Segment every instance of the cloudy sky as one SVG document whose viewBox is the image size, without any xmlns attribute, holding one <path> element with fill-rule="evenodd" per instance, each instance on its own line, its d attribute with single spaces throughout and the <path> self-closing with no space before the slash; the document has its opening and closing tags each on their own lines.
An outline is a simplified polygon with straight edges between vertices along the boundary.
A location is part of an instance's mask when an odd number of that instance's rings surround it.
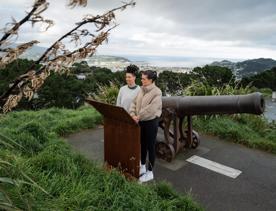
<svg viewBox="0 0 276 211">
<path fill-rule="evenodd" d="M 120 25 L 110 34 L 109 44 L 99 47 L 98 54 L 140 56 L 158 56 L 162 58 L 168 57 L 171 58 L 187 59 L 187 65 L 194 65 L 194 62 L 203 62 L 213 59 L 221 59 L 240 60 L 264 57 L 276 59 L 276 0 L 270 0 L 161 0 L 137 0 L 137 6 L 117 13 L 117 21 Z M 18 42 L 27 41 L 33 39 L 38 39 L 41 46 L 47 46 L 68 30 L 86 14 L 99 14 L 104 12 L 113 7 L 121 5 L 121 0 L 88 0 L 88 4 L 86 8 L 81 8 L 69 9 L 66 5 L 67 0 L 49 0 L 50 4 L 49 8 L 44 14 L 45 17 L 54 20 L 55 26 L 49 29 L 46 33 L 41 31 L 40 27 L 31 28 L 28 24 L 24 26 L 18 39 Z M 25 11 L 29 11 L 33 2 L 32 0 L 0 0 L 0 26 L 9 21 L 11 16 L 15 17 L 18 20 L 24 16 Z"/>
</svg>

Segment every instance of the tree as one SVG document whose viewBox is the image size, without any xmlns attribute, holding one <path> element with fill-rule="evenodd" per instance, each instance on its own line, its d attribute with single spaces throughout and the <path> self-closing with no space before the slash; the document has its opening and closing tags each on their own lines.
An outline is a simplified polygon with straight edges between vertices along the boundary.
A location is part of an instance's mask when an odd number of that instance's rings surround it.
<svg viewBox="0 0 276 211">
<path fill-rule="evenodd" d="M 76 23 L 76 26 L 55 41 L 42 55 L 39 59 L 33 62 L 25 73 L 15 78 L 10 87 L 0 95 L 0 104 L 1 108 L 4 113 L 11 111 L 24 98 L 31 100 L 35 92 L 39 90 L 51 73 L 56 72 L 62 73 L 68 71 L 70 66 L 77 61 L 93 55 L 99 45 L 106 41 L 111 30 L 117 26 L 115 19 L 115 11 L 126 9 L 129 6 L 134 6 L 135 2 L 131 1 L 109 11 L 101 15 L 86 15 L 80 22 Z M 16 46 L 13 48 L 6 47 L 9 41 L 17 36 L 21 26 L 27 22 L 31 22 L 33 26 L 38 23 L 42 23 L 46 24 L 46 30 L 54 24 L 52 20 L 46 19 L 41 14 L 48 9 L 49 3 L 47 0 L 35 0 L 32 9 L 28 12 L 26 16 L 19 21 L 13 19 L 12 23 L 6 25 L 3 30 L 4 32 L 2 38 L 0 38 L 0 68 L 4 67 L 16 59 L 29 48 L 38 43 L 38 40 L 34 40 Z M 74 7 L 78 5 L 86 6 L 87 0 L 69 0 L 69 6 Z M 75 43 L 75 47 L 72 51 L 65 47 L 67 43 Z M 85 28 L 88 24 L 92 25 L 89 29 Z"/>
<path fill-rule="evenodd" d="M 275 67 L 270 70 L 265 71 L 256 75 L 249 77 L 242 78 L 241 83 L 241 84 L 245 86 L 249 84 L 250 83 L 254 86 L 258 88 L 269 88 L 275 91 L 276 89 L 276 67 Z"/>
<path fill-rule="evenodd" d="M 211 66 L 207 65 L 203 67 L 195 67 L 191 73 L 191 78 L 192 76 L 193 80 L 198 80 L 202 82 L 206 83 L 211 86 L 221 87 L 222 86 L 229 83 L 229 82 L 232 83 L 235 81 L 235 76 L 229 68 L 217 66 Z"/>
<path fill-rule="evenodd" d="M 59 107 L 74 108 L 78 107 L 84 103 L 85 96 L 84 87 L 84 82 L 78 79 L 73 75 L 62 74 L 54 73 L 46 80 L 44 86 L 38 92 L 38 99 L 34 102 L 38 108 L 53 107 Z"/>
<path fill-rule="evenodd" d="M 157 81 L 158 86 L 161 88 L 162 92 L 166 94 L 177 95 L 180 93 L 183 88 L 190 84 L 191 80 L 189 74 L 185 73 L 177 73 L 170 71 L 162 71 L 164 72 L 160 73 Z"/>
<path fill-rule="evenodd" d="M 88 61 L 80 61 L 82 62 L 78 62 L 73 64 L 70 72 L 73 73 L 77 74 L 84 73 L 91 73 L 91 70 L 87 62 Z"/>
<path fill-rule="evenodd" d="M 19 76 L 25 73 L 28 69 L 33 63 L 34 62 L 26 59 L 17 59 L 8 64 L 3 68 L 0 71 L 0 93 L 2 93 L 9 88 L 9 87 L 13 82 L 14 79 Z M 38 69 L 38 66 L 37 67 Z"/>
</svg>

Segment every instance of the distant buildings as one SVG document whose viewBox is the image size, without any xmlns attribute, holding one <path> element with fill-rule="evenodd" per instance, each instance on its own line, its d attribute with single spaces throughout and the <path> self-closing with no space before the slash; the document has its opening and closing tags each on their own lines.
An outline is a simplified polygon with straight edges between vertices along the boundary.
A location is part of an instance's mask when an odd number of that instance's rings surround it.
<svg viewBox="0 0 276 211">
<path fill-rule="evenodd" d="M 148 69 L 155 70 L 158 74 L 164 71 L 171 71 L 177 73 L 188 73 L 193 70 L 193 68 L 185 67 L 161 67 L 153 66 L 149 66 L 145 67 L 143 66 L 139 68 L 144 69 Z"/>
<path fill-rule="evenodd" d="M 149 65 L 148 63 L 144 62 L 130 62 L 129 60 L 123 59 L 107 59 L 103 60 L 99 59 L 94 59 L 92 60 L 87 60 L 89 66 L 94 66 L 106 68 L 110 69 L 112 72 L 123 71 L 128 65 L 133 64 L 137 65 L 141 70 L 149 69 L 157 71 L 157 73 L 160 73 L 164 71 L 170 71 L 180 73 L 187 73 L 193 70 L 193 68 L 185 67 L 162 67 Z"/>
</svg>

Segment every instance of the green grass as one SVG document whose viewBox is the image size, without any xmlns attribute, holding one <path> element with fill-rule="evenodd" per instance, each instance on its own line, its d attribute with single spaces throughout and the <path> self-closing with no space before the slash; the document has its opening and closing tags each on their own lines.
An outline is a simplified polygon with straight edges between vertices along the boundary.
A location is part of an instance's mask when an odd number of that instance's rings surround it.
<svg viewBox="0 0 276 211">
<path fill-rule="evenodd" d="M 274 153 L 276 154 L 276 123 L 268 123 L 263 117 L 251 115 L 246 115 L 228 115 L 208 117 L 194 117 L 194 125 L 197 130 L 201 132 L 218 136 L 224 139 L 245 145 L 249 147 L 263 150 Z"/>
<path fill-rule="evenodd" d="M 99 164 L 89 161 L 81 155 L 71 150 L 70 146 L 60 137 L 82 129 L 93 127 L 102 121 L 100 115 L 92 108 L 83 107 L 77 110 L 60 109 L 54 108 L 34 112 L 32 111 L 12 112 L 5 116 L 0 116 L 0 182 L 0 211 L 2 207 L 14 206 L 9 210 L 14 210 L 18 208 L 22 210 L 114 210 L 202 210 L 202 208 L 193 200 L 189 194 L 184 195 L 177 193 L 166 183 L 155 183 L 148 185 L 140 185 L 136 182 L 126 180 L 118 171 L 105 171 Z"/>
<path fill-rule="evenodd" d="M 269 88 L 263 88 L 259 89 L 255 87 L 252 87 L 252 91 L 263 93 L 261 94 L 265 97 L 271 98 L 272 96 L 272 90 Z"/>
</svg>

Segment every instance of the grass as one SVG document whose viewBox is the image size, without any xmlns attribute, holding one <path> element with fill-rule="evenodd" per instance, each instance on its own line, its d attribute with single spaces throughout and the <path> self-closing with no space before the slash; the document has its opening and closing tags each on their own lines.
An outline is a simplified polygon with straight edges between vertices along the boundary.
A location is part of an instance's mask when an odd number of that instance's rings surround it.
<svg viewBox="0 0 276 211">
<path fill-rule="evenodd" d="M 272 96 L 272 90 L 269 88 L 261 88 L 259 89 L 255 87 L 252 87 L 252 91 L 258 92 L 262 93 L 263 96 L 267 98 L 271 98 Z"/>
<path fill-rule="evenodd" d="M 148 185 L 140 185 L 133 181 L 128 181 L 119 173 L 115 170 L 109 171 L 104 170 L 99 164 L 89 161 L 81 155 L 71 150 L 70 146 L 60 137 L 71 133 L 83 129 L 92 127 L 102 121 L 100 116 L 93 108 L 82 107 L 77 110 L 60 109 L 54 108 L 34 112 L 32 111 L 12 112 L 5 116 L 0 116 L 0 207 L 9 210 L 104 210 L 202 210 L 202 208 L 193 200 L 189 194 L 184 195 L 177 193 L 166 183 L 155 183 Z"/>
<path fill-rule="evenodd" d="M 259 116 L 249 115 L 241 114 L 243 115 L 228 115 L 205 117 L 194 117 L 194 125 L 197 130 L 201 132 L 218 136 L 224 139 L 245 145 L 249 147 L 264 150 L 276 154 L 276 123 L 268 123 L 264 118 Z"/>
</svg>

